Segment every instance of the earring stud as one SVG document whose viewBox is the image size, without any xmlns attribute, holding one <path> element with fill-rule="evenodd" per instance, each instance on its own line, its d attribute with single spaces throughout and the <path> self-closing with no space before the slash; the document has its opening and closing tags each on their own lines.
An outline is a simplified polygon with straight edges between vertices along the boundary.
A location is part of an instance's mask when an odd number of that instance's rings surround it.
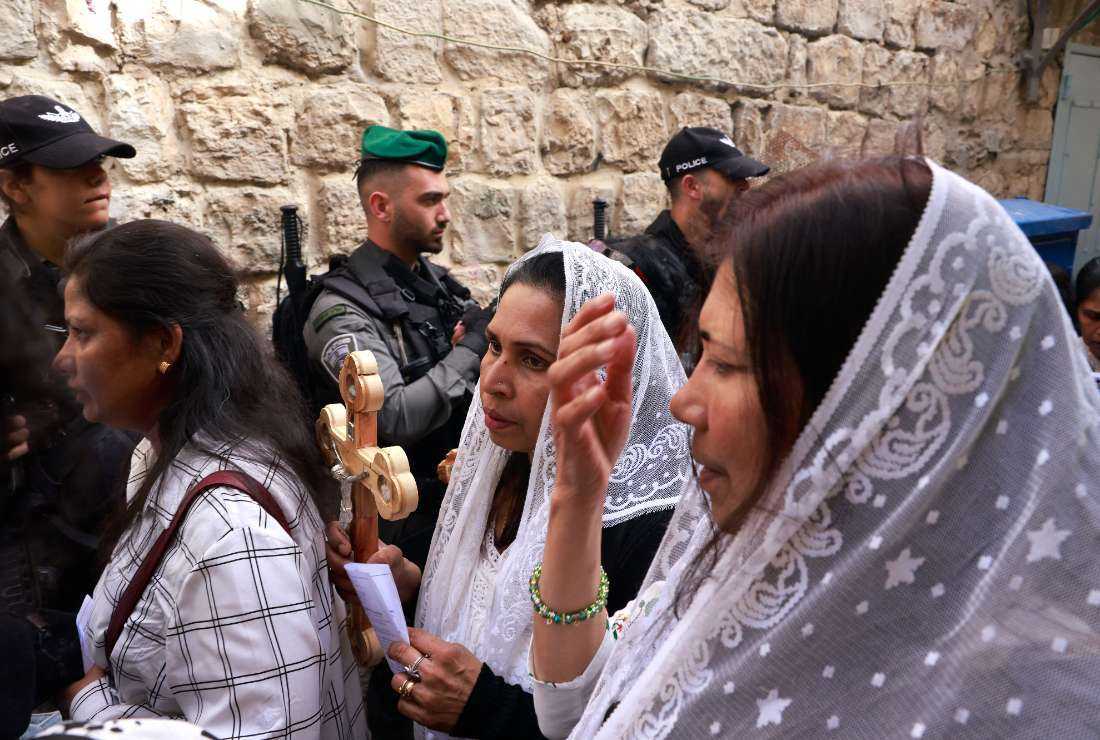
<svg viewBox="0 0 1100 740">
<path fill-rule="evenodd" d="M 166 361 L 161 361 L 158 366 L 158 370 L 162 375 L 167 373 L 172 364 Z"/>
</svg>

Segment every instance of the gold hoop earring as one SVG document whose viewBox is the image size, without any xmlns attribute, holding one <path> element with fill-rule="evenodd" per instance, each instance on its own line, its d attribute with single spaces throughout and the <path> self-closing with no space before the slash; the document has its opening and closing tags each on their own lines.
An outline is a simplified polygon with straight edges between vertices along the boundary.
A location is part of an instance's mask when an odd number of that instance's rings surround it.
<svg viewBox="0 0 1100 740">
<path fill-rule="evenodd" d="M 166 361 L 161 361 L 158 366 L 158 370 L 162 375 L 167 373 L 172 364 Z"/>
</svg>

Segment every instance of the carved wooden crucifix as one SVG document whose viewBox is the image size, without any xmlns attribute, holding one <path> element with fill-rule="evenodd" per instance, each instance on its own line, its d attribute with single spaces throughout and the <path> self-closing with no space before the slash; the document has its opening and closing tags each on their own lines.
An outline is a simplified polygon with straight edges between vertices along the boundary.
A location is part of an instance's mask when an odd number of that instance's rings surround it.
<svg viewBox="0 0 1100 740">
<path fill-rule="evenodd" d="M 324 407 L 317 422 L 317 437 L 327 462 L 338 479 L 351 482 L 352 519 L 349 528 L 354 562 L 364 562 L 378 550 L 378 514 L 390 521 L 407 517 L 418 505 L 417 486 L 411 472 L 406 454 L 401 447 L 377 447 L 377 414 L 384 402 L 384 390 L 373 354 L 367 350 L 347 354 L 339 378 L 340 392 L 345 404 L 330 404 Z M 355 656 L 360 665 L 373 666 L 384 658 L 381 647 L 361 607 L 355 605 L 349 614 L 348 628 Z"/>
</svg>

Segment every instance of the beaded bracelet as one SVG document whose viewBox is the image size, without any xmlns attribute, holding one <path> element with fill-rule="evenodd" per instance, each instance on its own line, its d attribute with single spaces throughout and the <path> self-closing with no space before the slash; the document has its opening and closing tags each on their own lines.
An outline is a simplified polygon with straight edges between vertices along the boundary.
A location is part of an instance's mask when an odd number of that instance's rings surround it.
<svg viewBox="0 0 1100 740">
<path fill-rule="evenodd" d="M 596 600 L 591 604 L 581 610 L 565 614 L 561 614 L 551 609 L 543 602 L 539 589 L 539 583 L 543 566 L 539 562 L 535 567 L 529 581 L 529 591 L 532 604 L 537 615 L 546 620 L 546 624 L 571 624 L 589 619 L 602 611 L 606 606 L 609 587 L 609 578 L 601 565 L 600 571 L 600 580 Z"/>
</svg>

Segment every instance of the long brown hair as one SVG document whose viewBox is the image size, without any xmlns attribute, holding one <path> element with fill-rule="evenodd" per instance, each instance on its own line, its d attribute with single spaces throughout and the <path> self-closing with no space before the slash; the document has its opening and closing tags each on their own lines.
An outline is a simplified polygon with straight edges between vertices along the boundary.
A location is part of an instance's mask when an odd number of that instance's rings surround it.
<svg viewBox="0 0 1100 740">
<path fill-rule="evenodd" d="M 208 238 L 188 228 L 159 220 L 139 220 L 109 229 L 72 246 L 66 253 L 65 270 L 68 277 L 80 276 L 82 292 L 96 308 L 125 325 L 136 338 L 151 330 L 179 325 L 185 333 L 179 357 L 169 372 L 176 380 L 177 393 L 159 415 L 157 428 L 161 447 L 155 462 L 127 509 L 110 526 L 102 547 L 105 554 L 140 512 L 151 489 L 185 445 L 195 442 L 199 432 L 217 436 L 220 442 L 240 443 L 238 455 L 261 455 L 263 446 L 275 451 L 312 494 L 332 493 L 333 480 L 328 478 L 307 417 L 306 405 L 291 378 L 273 357 L 237 303 L 237 279 L 228 262 Z"/>
<path fill-rule="evenodd" d="M 767 437 L 754 491 L 728 522 L 720 523 L 727 531 L 737 527 L 758 503 L 784 458 L 829 389 L 866 323 L 915 232 L 931 190 L 932 172 L 922 160 L 895 156 L 877 159 L 827 162 L 786 173 L 743 195 L 731 211 L 728 226 L 711 247 L 730 267 L 734 282 L 741 302 L 748 355 L 755 376 Z M 720 534 L 716 528 L 710 544 L 691 568 L 677 599 L 693 589 L 715 563 Z"/>
</svg>

